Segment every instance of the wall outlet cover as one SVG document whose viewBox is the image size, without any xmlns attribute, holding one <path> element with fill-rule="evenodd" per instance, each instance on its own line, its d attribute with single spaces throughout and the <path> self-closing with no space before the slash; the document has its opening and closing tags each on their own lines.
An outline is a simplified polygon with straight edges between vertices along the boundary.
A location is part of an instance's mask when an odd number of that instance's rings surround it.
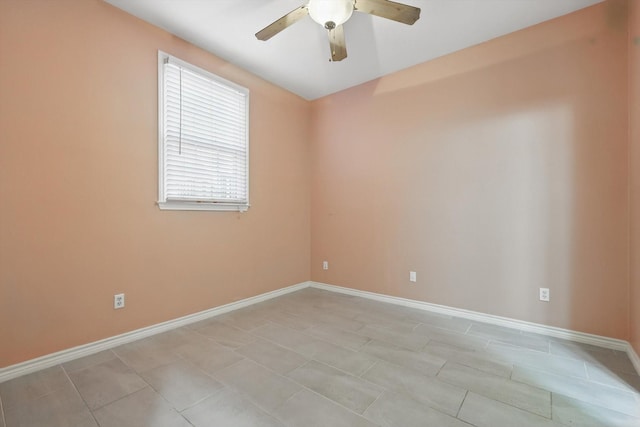
<svg viewBox="0 0 640 427">
<path fill-rule="evenodd" d="M 120 309 L 125 307 L 125 294 L 123 293 L 119 294 L 114 295 L 114 309 Z"/>
<path fill-rule="evenodd" d="M 550 301 L 550 293 L 549 288 L 540 288 L 539 291 L 539 297 L 540 301 L 544 301 L 546 302 Z"/>
</svg>

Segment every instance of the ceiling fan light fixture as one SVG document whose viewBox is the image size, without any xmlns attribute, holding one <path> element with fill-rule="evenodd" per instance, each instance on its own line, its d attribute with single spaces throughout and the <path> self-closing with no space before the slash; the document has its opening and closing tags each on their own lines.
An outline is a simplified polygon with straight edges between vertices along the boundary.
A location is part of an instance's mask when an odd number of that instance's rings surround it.
<svg viewBox="0 0 640 427">
<path fill-rule="evenodd" d="M 413 24 L 420 18 L 420 8 L 388 0 L 308 0 L 308 3 L 300 6 L 256 33 L 256 39 L 265 41 L 308 15 L 316 22 L 327 30 L 331 54 L 330 61 L 335 62 L 343 60 L 347 57 L 347 51 L 345 41 L 344 23 L 349 20 L 354 11 L 377 16 L 409 25 Z"/>
<path fill-rule="evenodd" d="M 352 15 L 354 8 L 354 0 L 309 0 L 308 7 L 309 14 L 314 21 L 326 28 L 328 25 L 334 28 L 346 22 Z"/>
</svg>

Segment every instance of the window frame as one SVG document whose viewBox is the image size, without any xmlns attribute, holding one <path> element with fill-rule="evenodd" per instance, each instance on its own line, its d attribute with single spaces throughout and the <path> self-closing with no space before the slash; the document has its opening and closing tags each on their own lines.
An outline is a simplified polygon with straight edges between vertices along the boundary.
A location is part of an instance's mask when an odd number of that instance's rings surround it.
<svg viewBox="0 0 640 427">
<path fill-rule="evenodd" d="M 162 51 L 158 49 L 158 178 L 158 199 L 156 203 L 161 210 L 185 210 L 246 212 L 250 206 L 249 155 L 250 140 L 249 129 L 250 94 L 248 89 Z M 239 203 L 235 202 L 194 201 L 188 200 L 167 200 L 165 196 L 165 168 L 164 111 L 165 107 L 164 90 L 164 65 L 167 60 L 217 83 L 228 87 L 243 94 L 246 100 L 245 105 L 246 109 L 245 116 L 245 140 L 246 202 Z"/>
</svg>

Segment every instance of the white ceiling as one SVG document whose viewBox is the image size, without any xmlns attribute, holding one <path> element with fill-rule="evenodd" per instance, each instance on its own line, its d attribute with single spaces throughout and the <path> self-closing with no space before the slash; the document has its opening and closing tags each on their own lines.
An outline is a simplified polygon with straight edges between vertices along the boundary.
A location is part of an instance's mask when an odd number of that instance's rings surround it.
<svg viewBox="0 0 640 427">
<path fill-rule="evenodd" d="M 307 2 L 307 0 L 105 0 L 115 6 L 168 31 L 212 53 L 308 100 L 312 100 L 426 61 L 571 12 L 594 4 L 603 0 L 413 0 L 399 1 L 421 8 L 421 18 L 412 26 L 357 12 L 344 25 L 348 57 L 340 62 L 329 62 L 330 55 L 326 30 L 307 17 L 265 42 L 257 40 L 253 34 L 283 15 Z"/>
</svg>

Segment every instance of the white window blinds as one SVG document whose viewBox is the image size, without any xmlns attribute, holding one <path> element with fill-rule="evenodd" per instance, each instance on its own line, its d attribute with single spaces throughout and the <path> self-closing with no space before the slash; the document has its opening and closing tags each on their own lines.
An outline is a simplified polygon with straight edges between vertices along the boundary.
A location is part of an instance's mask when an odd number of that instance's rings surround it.
<svg viewBox="0 0 640 427">
<path fill-rule="evenodd" d="M 162 83 L 162 170 L 161 207 L 178 206 L 199 205 L 198 209 L 246 210 L 248 206 L 248 90 L 166 55 L 161 63 Z"/>
</svg>

